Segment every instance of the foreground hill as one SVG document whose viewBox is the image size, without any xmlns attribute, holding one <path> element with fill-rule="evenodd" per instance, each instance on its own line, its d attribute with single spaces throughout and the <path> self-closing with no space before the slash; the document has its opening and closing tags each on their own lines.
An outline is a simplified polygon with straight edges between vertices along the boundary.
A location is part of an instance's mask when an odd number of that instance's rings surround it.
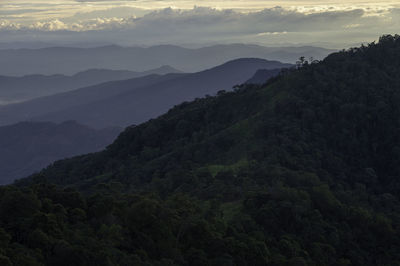
<svg viewBox="0 0 400 266">
<path fill-rule="evenodd" d="M 287 71 L 262 86 L 247 86 L 232 92 L 179 105 L 160 117 L 133 128 L 128 128 L 105 151 L 57 162 L 40 173 L 20 182 L 18 187 L 1 188 L 0 225 L 2 229 L 3 261 L 16 263 L 27 261 L 58 265 L 364 265 L 396 265 L 400 263 L 400 158 L 399 154 L 400 108 L 400 36 L 383 36 L 379 43 L 330 55 L 323 62 L 310 64 L 303 62 L 298 70 Z M 56 183 L 58 187 L 43 183 Z"/>
<path fill-rule="evenodd" d="M 231 60 L 242 58 L 260 58 L 279 61 L 289 63 L 294 63 L 300 56 L 313 57 L 320 60 L 333 51 L 328 49 L 307 46 L 303 47 L 265 47 L 256 45 L 236 44 L 230 44 L 228 45 L 218 45 L 200 48 L 191 49 L 170 45 L 163 45 L 144 48 L 142 47 L 131 47 L 109 46 L 90 48 L 79 48 L 57 47 L 37 49 L 10 49 L 0 50 L 0 74 L 5 75 L 15 75 L 44 74 L 48 75 L 55 74 L 63 74 L 70 75 L 76 72 L 94 68 L 119 70 L 124 69 L 134 71 L 142 71 L 156 68 L 162 65 L 169 65 L 186 72 L 196 72 L 219 65 Z"/>
<path fill-rule="evenodd" d="M 177 73 L 180 71 L 168 66 L 164 66 L 162 67 L 142 72 L 138 72 L 119 70 L 96 69 L 92 69 L 77 73 L 71 76 L 59 75 L 51 75 L 47 76 L 43 75 L 31 75 L 19 77 L 7 76 L 0 76 L 0 105 L 9 103 L 25 101 L 31 99 L 59 93 L 106 82 L 109 81 L 130 79 L 149 75 L 153 74 L 162 75 L 170 73 Z"/>
<path fill-rule="evenodd" d="M 112 128 L 100 130 L 95 130 L 72 121 L 59 124 L 49 123 L 42 123 L 24 122 L 13 125 L 0 127 L 0 184 L 5 184 L 10 183 L 16 179 L 30 175 L 57 160 L 77 155 L 98 151 L 103 149 L 113 141 L 121 130 L 118 128 Z"/>
<path fill-rule="evenodd" d="M 234 60 L 208 70 L 190 74 L 176 74 L 161 76 L 147 76 L 141 78 L 102 84 L 65 93 L 0 108 L 0 124 L 7 124 L 25 120 L 61 122 L 68 120 L 75 120 L 84 124 L 99 128 L 110 126 L 126 126 L 143 122 L 162 114 L 175 105 L 185 101 L 192 100 L 198 97 L 203 97 L 207 94 L 214 95 L 220 90 L 231 90 L 233 86 L 244 82 L 248 79 L 259 69 L 274 69 L 291 66 L 275 61 L 251 58 Z"/>
</svg>

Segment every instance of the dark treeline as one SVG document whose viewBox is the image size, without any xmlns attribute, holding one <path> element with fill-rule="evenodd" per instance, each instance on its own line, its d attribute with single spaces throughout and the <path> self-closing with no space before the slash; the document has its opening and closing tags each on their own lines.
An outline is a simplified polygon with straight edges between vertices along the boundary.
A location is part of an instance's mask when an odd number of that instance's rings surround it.
<svg viewBox="0 0 400 266">
<path fill-rule="evenodd" d="M 57 162 L 40 173 L 0 190 L 0 265 L 322 265 L 400 265 L 400 119 L 400 36 L 382 36 L 379 42 L 330 55 L 321 62 L 300 61 L 297 68 L 285 71 L 262 86 L 247 85 L 228 93 L 221 91 L 217 97 L 207 97 L 177 106 L 161 117 L 125 130 L 105 151 Z"/>
</svg>

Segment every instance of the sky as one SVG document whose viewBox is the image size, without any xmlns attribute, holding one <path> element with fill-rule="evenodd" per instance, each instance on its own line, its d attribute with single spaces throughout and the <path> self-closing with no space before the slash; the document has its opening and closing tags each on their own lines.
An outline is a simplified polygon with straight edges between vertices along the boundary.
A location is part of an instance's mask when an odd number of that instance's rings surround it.
<svg viewBox="0 0 400 266">
<path fill-rule="evenodd" d="M 334 1 L 312 0 L 304 1 L 288 0 L 284 1 L 252 0 L 248 1 L 240 0 L 191 1 L 187 0 L 174 1 L 132 0 L 28 0 L 0 0 L 0 43 L 9 42 L 31 42 L 78 43 L 133 45 L 177 44 L 184 45 L 195 45 L 219 43 L 255 43 L 269 46 L 306 45 L 314 45 L 334 48 L 347 47 L 376 40 L 380 35 L 400 33 L 400 1 L 338 0 Z"/>
</svg>

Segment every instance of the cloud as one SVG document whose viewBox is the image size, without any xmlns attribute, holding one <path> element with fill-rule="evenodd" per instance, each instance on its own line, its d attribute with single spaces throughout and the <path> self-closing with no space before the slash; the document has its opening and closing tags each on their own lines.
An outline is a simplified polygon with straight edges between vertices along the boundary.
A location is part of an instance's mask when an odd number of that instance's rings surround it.
<svg viewBox="0 0 400 266">
<path fill-rule="evenodd" d="M 8 20 L 0 20 L 0 29 L 5 30 L 16 30 L 20 29 L 20 25 L 15 23 L 13 23 Z"/>
<path fill-rule="evenodd" d="M 41 12 L 46 11 L 45 9 L 20 9 L 16 8 L 14 9 L 4 10 L 0 10 L 0 14 L 1 16 L 6 15 L 16 15 L 25 14 Z"/>
<path fill-rule="evenodd" d="M 124 7 L 110 9 L 110 13 L 104 10 L 76 14 L 72 17 L 41 22 L 24 25 L 7 21 L 0 21 L 0 31 L 22 32 L 26 37 L 31 30 L 37 36 L 42 32 L 55 32 L 59 31 L 70 38 L 85 38 L 91 41 L 96 40 L 107 42 L 118 40 L 127 43 L 159 43 L 218 42 L 230 41 L 249 42 L 315 42 L 322 39 L 339 42 L 346 38 L 352 42 L 356 42 L 367 36 L 374 38 L 383 33 L 382 30 L 400 30 L 398 25 L 400 9 L 392 9 L 372 16 L 363 9 L 335 10 L 327 9 L 316 12 L 303 12 L 298 9 L 289 9 L 280 7 L 268 8 L 260 11 L 246 12 L 240 12 L 230 9 L 218 9 L 206 7 L 197 7 L 187 10 L 167 8 L 150 12 L 135 8 L 127 9 L 124 17 L 117 17 Z M 48 39 L 50 34 L 44 34 Z"/>
<path fill-rule="evenodd" d="M 56 19 L 56 20 L 45 22 L 37 22 L 29 26 L 30 29 L 48 31 L 53 31 L 66 30 L 70 30 L 71 28 L 71 26 L 66 24 L 65 23 L 61 21 Z"/>
<path fill-rule="evenodd" d="M 143 33 L 148 32 L 155 34 L 190 34 L 206 35 L 213 34 L 221 35 L 252 34 L 257 34 L 267 32 L 299 32 L 303 31 L 307 32 L 336 30 L 351 25 L 361 24 L 367 22 L 368 18 L 363 17 L 364 11 L 360 9 L 345 11 L 327 11 L 318 13 L 306 14 L 293 10 L 289 10 L 279 7 L 267 9 L 258 12 L 244 13 L 238 12 L 231 10 L 219 10 L 211 8 L 201 7 L 196 7 L 190 10 L 177 10 L 170 8 L 155 11 L 138 18 L 129 18 L 118 21 L 109 21 L 110 25 L 106 22 L 98 25 L 103 28 L 108 28 L 113 27 L 121 29 L 129 29 L 133 32 Z"/>
<path fill-rule="evenodd" d="M 70 17 L 64 18 L 63 21 L 72 22 L 83 21 L 92 19 L 103 18 L 122 18 L 137 17 L 141 17 L 151 12 L 151 10 L 148 10 L 144 9 L 125 6 L 121 6 L 123 7 L 116 7 L 98 10 L 96 10 L 88 12 L 77 12 L 77 13 Z"/>
<path fill-rule="evenodd" d="M 77 2 L 106 2 L 121 1 L 134 2 L 137 0 L 74 0 Z"/>
<path fill-rule="evenodd" d="M 72 30 L 77 29 L 76 24 L 80 25 L 79 30 L 95 30 L 97 24 L 98 30 L 114 27 L 119 28 L 123 27 L 127 28 L 146 29 L 156 27 L 161 30 L 168 29 L 176 31 L 195 30 L 211 30 L 206 28 L 211 25 L 215 31 L 226 30 L 230 32 L 235 31 L 280 31 L 284 30 L 289 31 L 294 31 L 307 28 L 308 30 L 323 29 L 327 29 L 351 23 L 361 19 L 364 14 L 364 10 L 358 9 L 347 11 L 328 11 L 317 13 L 306 14 L 295 10 L 289 10 L 279 7 L 265 9 L 261 11 L 246 13 L 237 12 L 232 10 L 221 10 L 205 7 L 195 7 L 189 10 L 184 10 L 168 8 L 148 13 L 144 12 L 139 9 L 130 9 L 125 15 L 141 11 L 144 15 L 140 17 L 133 16 L 125 18 L 121 18 L 104 16 L 107 11 L 95 11 L 88 13 L 78 13 L 73 17 L 44 22 L 39 22 L 29 25 L 28 28 L 35 28 L 41 30 L 53 30 L 59 28 Z M 123 8 L 111 9 L 109 14 L 119 13 Z M 96 17 L 96 15 L 103 15 L 102 17 Z"/>
</svg>

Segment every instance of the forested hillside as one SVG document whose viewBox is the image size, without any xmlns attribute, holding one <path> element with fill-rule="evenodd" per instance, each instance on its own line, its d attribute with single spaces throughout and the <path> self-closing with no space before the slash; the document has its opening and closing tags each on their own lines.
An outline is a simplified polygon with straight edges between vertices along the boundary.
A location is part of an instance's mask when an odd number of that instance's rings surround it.
<svg viewBox="0 0 400 266">
<path fill-rule="evenodd" d="M 0 188 L 0 265 L 147 265 L 400 265 L 400 119 L 400 36 L 382 36 L 379 42 L 330 55 L 321 62 L 299 61 L 297 68 L 285 71 L 262 86 L 247 85 L 230 92 L 178 105 L 162 116 L 135 127 L 127 128 L 106 151 L 57 162 L 40 173 L 11 186 Z"/>
</svg>

